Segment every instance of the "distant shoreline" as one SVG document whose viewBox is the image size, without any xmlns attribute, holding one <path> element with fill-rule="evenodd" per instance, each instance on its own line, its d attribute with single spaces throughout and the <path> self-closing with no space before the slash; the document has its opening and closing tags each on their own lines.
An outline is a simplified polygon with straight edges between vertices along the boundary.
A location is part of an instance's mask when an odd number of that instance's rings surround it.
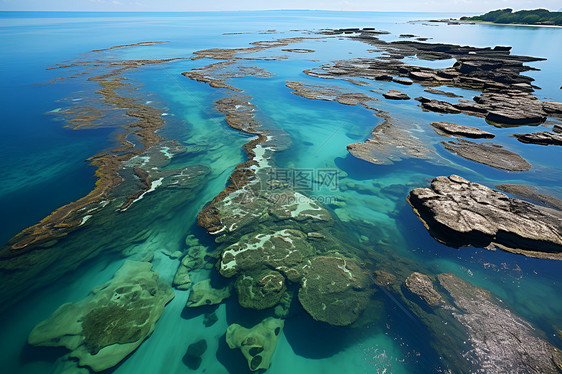
<svg viewBox="0 0 562 374">
<path fill-rule="evenodd" d="M 501 26 L 517 26 L 532 27 L 553 28 L 562 28 L 562 26 L 556 25 L 536 25 L 532 24 L 512 23 L 508 24 L 492 22 L 488 21 L 466 20 L 455 20 L 461 24 L 487 24 Z"/>
</svg>

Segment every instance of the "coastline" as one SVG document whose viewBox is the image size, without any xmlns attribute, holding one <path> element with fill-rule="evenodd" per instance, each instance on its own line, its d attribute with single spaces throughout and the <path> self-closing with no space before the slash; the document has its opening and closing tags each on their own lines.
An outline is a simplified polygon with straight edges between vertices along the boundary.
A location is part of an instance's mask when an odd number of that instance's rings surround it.
<svg viewBox="0 0 562 374">
<path fill-rule="evenodd" d="M 509 24 L 505 24 L 486 21 L 468 20 L 467 21 L 461 20 L 455 20 L 455 22 L 459 22 L 459 24 L 485 24 L 503 26 L 518 26 L 531 27 L 552 28 L 562 28 L 562 26 L 554 25 L 541 25 L 523 24 L 515 23 Z"/>
</svg>

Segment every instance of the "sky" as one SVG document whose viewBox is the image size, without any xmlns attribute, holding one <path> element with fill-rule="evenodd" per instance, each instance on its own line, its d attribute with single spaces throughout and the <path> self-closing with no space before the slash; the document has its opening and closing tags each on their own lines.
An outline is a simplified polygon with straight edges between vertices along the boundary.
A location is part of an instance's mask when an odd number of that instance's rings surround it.
<svg viewBox="0 0 562 374">
<path fill-rule="evenodd" d="M 256 10 L 293 9 L 368 11 L 459 12 L 483 13 L 490 10 L 509 7 L 516 10 L 542 8 L 556 11 L 562 9 L 562 0 L 267 0 L 169 0 L 0 0 L 0 10 L 23 10 L 30 11 L 34 10 L 49 11 L 201 11 Z"/>
</svg>

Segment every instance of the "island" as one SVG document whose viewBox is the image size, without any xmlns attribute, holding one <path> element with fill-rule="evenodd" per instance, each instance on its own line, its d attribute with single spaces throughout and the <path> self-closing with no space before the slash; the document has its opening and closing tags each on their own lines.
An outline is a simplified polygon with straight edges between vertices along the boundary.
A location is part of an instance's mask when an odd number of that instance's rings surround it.
<svg viewBox="0 0 562 374">
<path fill-rule="evenodd" d="M 514 12 L 512 8 L 506 8 L 491 11 L 482 15 L 469 17 L 465 16 L 460 18 L 461 21 L 472 21 L 487 22 L 499 24 L 514 24 L 537 25 L 562 26 L 562 12 L 552 12 L 546 9 L 522 10 Z"/>
</svg>

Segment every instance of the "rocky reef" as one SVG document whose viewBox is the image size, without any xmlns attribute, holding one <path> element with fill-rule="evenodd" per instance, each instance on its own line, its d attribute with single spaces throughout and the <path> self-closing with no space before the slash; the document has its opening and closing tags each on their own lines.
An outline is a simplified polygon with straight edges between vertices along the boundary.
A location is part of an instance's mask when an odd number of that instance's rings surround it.
<svg viewBox="0 0 562 374">
<path fill-rule="evenodd" d="M 128 123 L 122 126 L 126 133 L 118 136 L 117 140 L 118 145 L 115 149 L 102 151 L 86 160 L 96 168 L 96 175 L 97 179 L 95 187 L 89 194 L 78 200 L 70 203 L 59 208 L 36 224 L 25 229 L 10 240 L 0 250 L 0 258 L 4 258 L 16 256 L 24 252 L 39 248 L 45 244 L 63 237 L 77 229 L 88 220 L 87 216 L 100 209 L 100 205 L 112 197 L 118 186 L 122 184 L 126 178 L 121 170 L 125 162 L 159 144 L 163 139 L 155 132 L 162 127 L 164 122 L 158 109 L 139 103 L 133 98 L 123 96 L 117 91 L 131 85 L 123 82 L 122 74 L 127 70 L 139 68 L 146 65 L 160 64 L 177 60 L 178 59 L 144 60 L 126 60 L 118 63 L 96 59 L 96 62 L 54 66 L 58 69 L 77 66 L 105 66 L 109 71 L 97 76 L 92 76 L 87 80 L 98 83 L 100 89 L 95 92 L 101 94 L 105 103 L 111 105 L 113 109 L 123 109 L 129 117 L 136 119 L 135 125 Z M 102 116 L 98 109 L 97 114 L 78 121 L 76 117 L 69 120 L 75 129 L 83 127 L 97 127 L 95 120 Z M 138 136 L 142 147 L 137 147 L 126 139 L 127 135 Z M 150 189 L 150 182 L 147 178 L 145 182 L 140 188 L 141 192 L 136 191 L 133 195 L 139 195 Z M 161 42 L 144 42 L 131 45 L 115 46 L 118 48 L 139 45 L 153 45 Z M 137 169 L 135 178 L 144 179 L 144 171 Z"/>
<path fill-rule="evenodd" d="M 226 334 L 226 341 L 231 349 L 239 348 L 248 362 L 249 370 L 256 371 L 262 369 L 268 369 L 271 364 L 271 358 L 274 352 L 281 332 L 284 326 L 284 321 L 280 319 L 270 318 L 265 319 L 260 323 L 249 329 L 243 327 L 237 324 L 233 324 L 228 327 Z"/>
<path fill-rule="evenodd" d="M 472 102 L 453 104 L 443 101 L 419 97 L 423 109 L 444 113 L 463 113 L 484 118 L 493 125 L 504 126 L 539 124 L 546 121 L 547 116 L 562 116 L 562 103 L 549 102 L 538 100 L 532 93 L 535 88 L 532 84 L 533 79 L 521 73 L 534 69 L 523 63 L 543 60 L 540 58 L 514 55 L 510 54 L 511 47 L 479 48 L 440 43 L 424 43 L 417 41 L 402 41 L 386 42 L 378 38 L 376 33 L 366 30 L 358 30 L 348 34 L 340 29 L 320 31 L 326 35 L 337 35 L 367 43 L 376 47 L 385 53 L 382 57 L 341 60 L 322 66 L 318 69 L 308 69 L 305 73 L 315 77 L 333 79 L 352 79 L 357 77 L 374 80 L 391 80 L 397 83 L 406 84 L 416 83 L 428 87 L 447 86 L 483 91 Z M 453 58 L 457 60 L 451 67 L 439 69 L 409 65 L 402 60 L 410 55 L 425 60 L 441 60 Z M 441 94 L 445 91 L 429 88 L 427 92 Z M 454 97 L 450 92 L 447 96 Z"/>
<path fill-rule="evenodd" d="M 372 287 L 373 281 L 368 273 L 361 268 L 356 262 L 348 258 L 319 256 L 312 259 L 305 267 L 298 298 L 305 310 L 316 320 L 324 322 L 337 326 L 344 326 L 349 325 L 356 321 L 368 304 L 369 298 L 374 291 Z"/>
<path fill-rule="evenodd" d="M 36 346 L 61 346 L 70 350 L 69 358 L 77 361 L 77 365 L 86 366 L 97 372 L 105 370 L 116 365 L 132 352 L 153 332 L 156 323 L 162 314 L 164 307 L 174 296 L 172 289 L 160 280 L 157 273 L 151 270 L 152 264 L 145 262 L 138 262 L 126 260 L 123 266 L 118 270 L 110 281 L 94 289 L 88 297 L 78 302 L 65 304 L 60 307 L 46 320 L 38 324 L 31 332 L 28 339 L 29 344 Z"/>
<path fill-rule="evenodd" d="M 221 303 L 225 299 L 231 296 L 231 292 L 232 286 L 230 285 L 220 288 L 214 288 L 211 284 L 211 279 L 206 279 L 201 281 L 194 284 L 190 293 L 186 306 L 189 307 L 195 307 L 209 305 L 215 305 Z"/>
<path fill-rule="evenodd" d="M 429 188 L 418 188 L 411 191 L 408 200 L 415 212 L 433 237 L 450 246 L 457 247 L 469 245 L 491 249 L 497 247 L 504 250 L 529 256 L 556 259 L 562 259 L 562 214 L 558 211 L 508 197 L 504 194 L 482 185 L 470 182 L 462 177 L 452 175 L 448 177 L 436 177 Z"/>
</svg>

